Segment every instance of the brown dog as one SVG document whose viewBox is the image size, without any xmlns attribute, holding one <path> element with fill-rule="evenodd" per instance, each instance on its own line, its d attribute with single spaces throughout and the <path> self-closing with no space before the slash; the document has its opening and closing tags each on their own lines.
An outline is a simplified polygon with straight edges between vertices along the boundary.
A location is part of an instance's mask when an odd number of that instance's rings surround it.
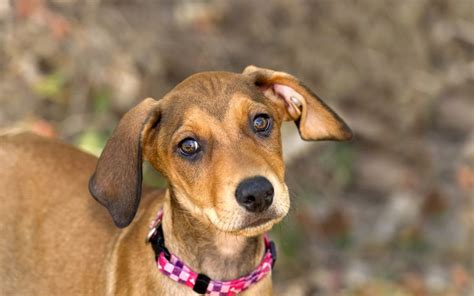
<svg viewBox="0 0 474 296">
<path fill-rule="evenodd" d="M 145 242 L 150 224 L 161 207 L 164 212 L 162 224 L 166 247 L 195 271 L 217 280 L 231 280 L 249 273 L 261 262 L 264 251 L 263 234 L 288 213 L 289 197 L 284 180 L 284 167 L 279 129 L 283 120 L 296 121 L 301 137 L 306 140 L 348 140 L 353 135 L 344 122 L 312 92 L 289 74 L 248 66 L 243 73 L 209 72 L 196 74 L 185 80 L 160 100 L 147 99 L 125 114 L 107 143 L 99 159 L 58 142 L 27 134 L 4 136 L 0 139 L 0 295 L 196 295 L 193 290 L 168 278 L 158 271 L 152 247 Z M 147 160 L 169 180 L 167 191 L 142 189 L 142 160 Z M 243 292 L 250 295 L 271 295 L 271 276 L 267 276 Z M 105 211 L 89 196 L 88 185 L 91 193 L 109 212 L 117 226 L 124 229 L 116 228 Z"/>
</svg>

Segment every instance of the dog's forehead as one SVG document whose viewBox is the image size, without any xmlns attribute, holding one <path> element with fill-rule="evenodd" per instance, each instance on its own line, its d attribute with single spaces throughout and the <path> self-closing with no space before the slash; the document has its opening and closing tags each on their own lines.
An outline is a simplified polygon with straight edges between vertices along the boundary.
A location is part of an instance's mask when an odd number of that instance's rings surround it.
<svg viewBox="0 0 474 296">
<path fill-rule="evenodd" d="M 235 92 L 234 91 L 248 88 L 251 84 L 249 79 L 247 76 L 237 73 L 215 71 L 211 72 L 203 72 L 192 75 L 177 85 L 174 89 L 174 91 L 181 92 L 193 92 L 193 93 L 207 96 L 227 94 Z"/>
<path fill-rule="evenodd" d="M 212 116 L 218 119 L 223 119 L 228 110 L 231 100 L 242 99 L 248 99 L 256 101 L 262 101 L 262 97 L 250 80 L 247 76 L 241 74 L 226 72 L 202 72 L 191 76 L 180 83 L 169 93 L 165 96 L 166 104 L 166 108 L 165 113 L 176 115 L 183 114 L 191 107 L 198 107 Z"/>
</svg>

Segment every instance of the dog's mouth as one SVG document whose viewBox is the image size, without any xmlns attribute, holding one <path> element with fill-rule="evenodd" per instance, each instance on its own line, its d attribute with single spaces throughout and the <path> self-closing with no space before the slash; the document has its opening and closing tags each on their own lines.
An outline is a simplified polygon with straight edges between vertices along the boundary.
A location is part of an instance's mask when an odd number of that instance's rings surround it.
<svg viewBox="0 0 474 296">
<path fill-rule="evenodd" d="M 262 225 L 276 218 L 265 217 L 267 218 L 260 218 L 255 221 L 248 224 L 243 228 L 248 228 L 257 227 Z"/>
<path fill-rule="evenodd" d="M 203 213 L 207 218 L 209 223 L 220 231 L 234 234 L 235 235 L 252 236 L 264 233 L 268 231 L 285 217 L 289 209 L 289 199 L 286 195 L 282 195 L 277 199 L 279 202 L 273 205 L 265 211 L 258 213 L 253 213 L 245 211 L 241 208 L 231 209 L 222 209 L 211 207 L 203 209 Z"/>
<path fill-rule="evenodd" d="M 250 236 L 266 232 L 270 230 L 274 224 L 278 223 L 285 215 L 280 215 L 275 212 L 269 212 L 268 214 L 264 215 L 242 217 L 241 214 L 225 220 L 219 218 L 217 214 L 213 211 L 211 212 L 207 212 L 206 215 L 210 221 L 215 227 L 221 231 L 226 232 L 233 233 L 239 235 Z"/>
<path fill-rule="evenodd" d="M 240 228 L 235 231 L 237 234 L 247 236 L 251 236 L 269 231 L 276 223 L 280 222 L 280 221 L 285 216 L 282 216 L 274 214 L 274 215 L 266 217 L 262 217 L 255 219 L 252 221 L 248 223 L 243 223 L 243 224 Z"/>
</svg>

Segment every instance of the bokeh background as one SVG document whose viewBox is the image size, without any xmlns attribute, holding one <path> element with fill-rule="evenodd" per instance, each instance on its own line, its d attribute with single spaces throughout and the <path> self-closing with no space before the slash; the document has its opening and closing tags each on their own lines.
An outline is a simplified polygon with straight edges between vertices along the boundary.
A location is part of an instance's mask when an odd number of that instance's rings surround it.
<svg viewBox="0 0 474 296">
<path fill-rule="evenodd" d="M 281 251 L 274 278 L 275 292 L 282 295 L 474 295 L 474 0 L 334 1 L 256 1 L 50 0 L 0 0 L 0 130 L 25 129 L 61 139 L 97 155 L 120 117 L 144 97 L 151 96 L 158 99 L 191 73 L 208 70 L 241 71 L 248 63 L 288 72 L 299 78 L 319 94 L 346 120 L 356 133 L 356 139 L 349 143 L 303 143 L 292 125 L 285 126 L 284 140 L 288 185 L 292 192 L 292 212 L 272 233 Z M 164 181 L 147 166 L 146 182 L 163 187 Z"/>
</svg>

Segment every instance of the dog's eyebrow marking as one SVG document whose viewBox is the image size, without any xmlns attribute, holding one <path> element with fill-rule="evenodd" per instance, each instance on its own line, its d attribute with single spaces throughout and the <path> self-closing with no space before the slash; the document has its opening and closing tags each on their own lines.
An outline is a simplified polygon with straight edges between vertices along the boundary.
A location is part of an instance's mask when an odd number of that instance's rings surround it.
<svg viewBox="0 0 474 296">
<path fill-rule="evenodd" d="M 208 138 L 212 135 L 213 138 L 218 139 L 219 144 L 224 143 L 228 145 L 232 143 L 232 139 L 237 138 L 239 131 L 228 124 L 224 124 L 221 120 L 217 118 L 205 110 L 196 106 L 192 106 L 194 107 L 187 109 L 184 115 L 186 119 L 183 123 L 183 125 L 176 130 L 175 135 L 183 133 L 194 130 L 198 132 L 199 136 L 205 136 L 203 137 Z M 229 112 L 226 117 L 230 115 Z"/>
<path fill-rule="evenodd" d="M 231 95 L 231 98 L 228 103 L 228 107 L 225 113 L 218 117 L 201 106 L 189 106 L 183 113 L 183 121 L 181 125 L 174 130 L 173 135 L 170 139 L 170 142 L 174 143 L 188 131 L 197 133 L 197 136 L 206 139 L 214 139 L 214 145 L 220 145 L 231 146 L 237 141 L 243 137 L 242 127 L 247 125 L 247 113 L 249 108 L 254 108 L 259 105 L 243 93 L 238 92 Z"/>
</svg>

